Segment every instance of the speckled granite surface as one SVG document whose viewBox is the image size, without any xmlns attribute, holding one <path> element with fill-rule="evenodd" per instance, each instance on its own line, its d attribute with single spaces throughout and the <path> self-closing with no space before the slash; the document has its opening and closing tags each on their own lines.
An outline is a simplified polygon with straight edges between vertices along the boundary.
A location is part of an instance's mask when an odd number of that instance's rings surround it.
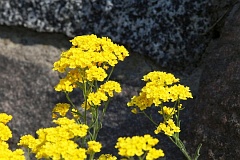
<svg viewBox="0 0 240 160">
<path fill-rule="evenodd" d="M 211 24 L 211 16 L 217 18 L 222 14 L 212 10 L 215 6 L 221 5 L 226 6 L 231 0 L 226 1 L 218 0 L 180 0 L 176 1 L 168 0 L 141 0 L 137 1 L 133 0 L 56 0 L 27 0 L 23 1 L 15 0 L 2 0 L 0 3 L 0 24 L 9 25 L 19 25 L 39 31 L 44 32 L 61 32 L 69 36 L 79 35 L 93 33 L 102 36 L 108 36 L 116 42 L 123 44 L 130 50 L 136 53 L 147 55 L 157 62 L 161 66 L 173 69 L 183 69 L 195 65 L 200 60 L 210 38 L 209 34 L 205 34 Z M 217 13 L 214 16 L 212 12 Z"/>
</svg>

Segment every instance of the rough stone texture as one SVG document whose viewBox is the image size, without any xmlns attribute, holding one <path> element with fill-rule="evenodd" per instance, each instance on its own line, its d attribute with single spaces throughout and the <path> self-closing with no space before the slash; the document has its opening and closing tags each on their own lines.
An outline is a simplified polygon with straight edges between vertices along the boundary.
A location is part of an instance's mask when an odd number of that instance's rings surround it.
<svg viewBox="0 0 240 160">
<path fill-rule="evenodd" d="M 14 116 L 9 125 L 13 131 L 13 139 L 10 140 L 11 147 L 15 148 L 20 136 L 27 134 L 35 135 L 35 131 L 41 127 L 46 127 L 51 126 L 51 111 L 54 105 L 59 102 L 66 102 L 66 98 L 63 94 L 55 92 L 53 88 L 59 80 L 58 73 L 51 71 L 52 63 L 58 59 L 61 52 L 70 47 L 69 38 L 60 34 L 39 33 L 20 27 L 12 27 L 0 26 L 0 80 L 0 112 L 5 112 Z M 103 144 L 103 153 L 112 153 L 117 156 L 117 151 L 114 146 L 118 137 L 125 136 L 142 135 L 146 133 L 153 133 L 154 127 L 143 115 L 135 115 L 130 113 L 130 109 L 126 107 L 126 104 L 133 95 L 136 95 L 140 88 L 144 85 L 141 80 L 143 75 L 153 70 L 163 70 L 158 66 L 146 57 L 130 52 L 130 56 L 123 62 L 117 65 L 112 78 L 121 83 L 123 90 L 121 94 L 116 97 L 111 103 L 105 119 L 106 120 L 99 135 L 99 139 Z M 160 142 L 160 147 L 165 151 L 167 159 L 184 159 L 180 151 L 164 136 L 159 136 Z M 194 97 L 196 97 L 198 80 L 201 72 L 201 68 L 196 68 L 195 72 L 190 75 L 186 75 L 175 74 L 181 79 L 184 84 L 190 86 L 193 91 Z M 182 124 L 184 128 L 188 127 L 189 121 L 189 108 L 186 103 L 186 110 L 183 111 Z M 75 102 L 77 100 L 78 92 L 72 94 Z M 193 106 L 194 100 L 190 100 L 188 106 Z M 156 110 L 151 112 L 156 119 L 157 114 Z M 183 129 L 182 135 L 186 134 L 189 130 Z"/>
<path fill-rule="evenodd" d="M 14 30 L 9 28 L 1 27 L 0 40 L 1 51 L 0 52 L 0 112 L 5 112 L 13 115 L 13 119 L 10 123 L 11 129 L 13 129 L 13 134 L 14 138 L 10 140 L 11 147 L 15 148 L 15 144 L 17 143 L 20 136 L 29 133 L 34 135 L 35 131 L 40 127 L 50 126 L 51 110 L 59 98 L 60 100 L 60 95 L 55 93 L 53 87 L 57 82 L 58 75 L 51 70 L 52 66 L 51 63 L 59 56 L 60 48 L 66 46 L 59 41 L 55 46 L 51 46 L 52 42 L 57 40 L 53 38 L 67 38 L 63 36 L 61 37 L 55 35 L 49 36 L 42 34 L 37 34 L 34 32 L 25 32 L 24 30 L 18 29 Z"/>
<path fill-rule="evenodd" d="M 182 81 L 192 89 L 195 98 L 183 104 L 186 108 L 182 115 L 182 128 L 181 137 L 187 144 L 189 149 L 194 148 L 192 144 L 203 142 L 202 155 L 201 159 L 228 159 L 239 158 L 237 149 L 239 122 L 238 110 L 239 104 L 239 51 L 239 19 L 239 10 L 233 9 L 228 20 L 219 40 L 213 41 L 209 48 L 203 63 L 205 67 L 202 77 L 199 95 L 198 94 L 198 84 L 201 73 L 201 67 L 195 69 L 192 74 L 188 74 L 181 72 L 181 74 L 175 73 Z M 52 63 L 57 60 L 61 52 L 70 47 L 69 38 L 60 34 L 39 33 L 19 27 L 12 27 L 0 26 L 0 112 L 6 112 L 13 115 L 14 118 L 9 126 L 13 129 L 14 138 L 10 140 L 11 147 L 15 148 L 14 144 L 18 142 L 19 136 L 28 133 L 33 134 L 39 127 L 47 127 L 51 125 L 51 110 L 56 103 L 66 101 L 63 94 L 57 93 L 53 90 L 54 85 L 58 82 L 59 78 L 57 73 L 51 71 Z M 112 78 L 120 82 L 123 88 L 123 92 L 115 98 L 112 102 L 107 114 L 105 122 L 99 136 L 99 140 L 104 144 L 103 152 L 116 154 L 114 147 L 117 137 L 122 136 L 142 135 L 146 133 L 150 133 L 154 128 L 144 116 L 130 114 L 130 110 L 125 105 L 132 95 L 136 94 L 143 84 L 140 80 L 143 75 L 153 70 L 162 70 L 164 69 L 154 63 L 147 57 L 131 52 L 131 56 L 117 66 Z M 163 136 L 159 136 L 160 142 L 160 147 L 166 152 L 166 159 L 180 160 L 184 159 L 178 149 L 172 145 L 170 141 Z M 35 1 L 25 1 L 26 5 Z M 198 105 L 194 106 L 196 96 Z M 157 117 L 153 110 L 152 112 L 154 117 Z M 8 4 L 6 0 L 4 4 Z M 232 95 L 228 97 L 225 95 Z"/>
<path fill-rule="evenodd" d="M 239 113 L 240 105 L 240 48 L 239 44 L 240 40 L 240 4 L 238 3 L 232 10 L 227 19 L 220 38 L 211 42 L 207 50 L 201 80 L 200 78 L 199 95 L 196 101 L 196 105 L 193 109 L 195 113 L 192 119 L 192 129 L 194 131 L 190 138 L 195 140 L 195 144 L 203 143 L 201 154 L 201 159 L 205 160 L 208 159 L 220 160 L 231 159 L 240 159 L 240 147 L 239 143 L 240 139 L 240 111 Z"/>
<path fill-rule="evenodd" d="M 200 59 L 206 47 L 212 31 L 209 27 L 221 17 L 226 8 L 230 6 L 234 0 L 180 0 L 176 1 L 142 0 L 137 1 L 131 0 L 58 0 L 51 1 L 49 0 L 28 0 L 23 1 L 15 0 L 2 0 L 0 3 L 0 24 L 11 25 L 19 25 L 43 32 L 62 32 L 69 36 L 73 36 L 78 35 L 94 33 L 100 36 L 108 36 L 116 42 L 124 44 L 130 50 L 136 53 L 147 55 L 159 63 L 159 65 L 169 68 L 181 70 L 185 68 L 192 69 Z"/>
<path fill-rule="evenodd" d="M 198 143 L 203 141 L 202 155 L 199 159 L 239 159 L 239 119 L 238 112 L 240 103 L 239 100 L 239 71 L 239 37 L 240 14 L 238 9 L 234 8 L 229 17 L 220 39 L 213 41 L 209 48 L 203 63 L 205 67 L 201 80 L 200 93 L 198 96 L 198 83 L 202 68 L 197 68 L 190 74 L 183 73 L 180 75 L 176 74 L 181 80 L 193 90 L 194 95 L 194 99 L 185 103 L 186 109 L 182 117 L 182 129 L 181 136 L 187 143 L 192 148 L 191 142 Z M 39 33 L 18 27 L 12 27 L 0 26 L 0 112 L 3 111 L 13 115 L 13 119 L 9 126 L 13 129 L 13 134 L 14 138 L 10 140 L 11 147 L 15 148 L 14 144 L 16 144 L 20 136 L 27 133 L 33 134 L 39 127 L 47 127 L 51 125 L 51 110 L 56 103 L 66 101 L 63 95 L 54 91 L 53 86 L 58 82 L 59 78 L 57 74 L 51 71 L 52 64 L 58 57 L 61 52 L 69 47 L 68 37 L 58 34 Z M 112 153 L 116 154 L 114 147 L 117 137 L 122 136 L 142 135 L 150 132 L 155 128 L 142 116 L 130 114 L 129 110 L 125 105 L 132 95 L 135 95 L 143 84 L 140 80 L 143 75 L 153 70 L 164 70 L 146 57 L 131 52 L 131 56 L 117 66 L 112 79 L 119 81 L 123 87 L 123 92 L 113 100 L 106 116 L 107 123 L 103 124 L 104 129 L 100 132 L 99 137 L 104 146 L 103 151 L 106 153 Z M 53 10 L 44 10 L 50 12 L 46 18 L 48 22 L 40 18 L 38 19 L 44 21 L 42 31 L 51 31 L 51 26 L 58 24 L 61 32 L 67 33 L 67 28 L 72 29 L 68 24 L 76 23 L 71 20 L 74 16 L 73 12 L 64 7 L 78 1 L 61 1 L 63 3 L 54 3 L 59 1 L 42 1 L 37 3 L 34 0 L 17 2 L 1 0 L 0 3 L 0 22 L 9 25 L 23 25 L 41 31 L 35 18 L 31 19 L 32 12 L 37 15 L 45 15 L 36 8 L 42 7 L 36 4 L 41 3 L 46 3 L 53 4 L 47 6 Z M 132 50 L 141 51 L 145 46 L 151 47 L 150 41 L 146 41 L 146 45 L 144 39 L 151 38 L 151 42 L 155 42 L 159 35 L 154 35 L 133 39 L 135 44 L 130 39 L 134 33 L 139 35 L 140 31 L 137 27 L 135 32 L 131 34 L 122 32 L 111 32 L 115 29 L 117 25 L 106 34 L 100 32 L 99 35 L 109 35 L 115 42 L 120 41 L 134 47 Z M 165 137 L 160 137 L 160 147 L 166 152 L 166 159 L 180 160 L 184 159 L 178 149 L 171 144 Z M 104 27 L 100 27 L 93 21 L 102 22 L 98 24 L 104 25 L 103 20 L 95 19 L 94 15 L 89 23 L 90 31 L 78 29 L 79 33 L 87 33 L 95 31 L 99 27 L 101 31 Z M 112 14 L 104 11 L 104 7 L 100 9 L 97 13 L 103 17 L 108 17 L 116 16 L 120 6 L 115 6 L 116 11 L 111 10 Z M 221 0 L 215 6 L 229 6 L 223 10 L 227 11 L 230 6 L 230 1 Z M 71 13 L 66 19 L 55 19 L 56 16 L 63 16 L 60 11 Z M 157 33 L 165 35 L 166 41 L 170 41 L 167 33 L 157 32 L 161 30 L 155 29 Z M 224 15 L 221 9 L 214 18 L 219 17 Z M 103 6 L 97 1 L 91 1 L 93 5 L 97 5 Z M 134 19 L 130 19 L 129 22 L 134 22 L 132 26 L 138 26 Z M 62 11 L 61 9 L 53 15 L 54 9 L 62 7 Z M 84 21 L 89 19 L 84 12 L 81 18 L 85 17 Z M 124 6 L 130 8 L 130 0 Z M 28 9 L 31 5 L 37 9 L 34 10 Z M 134 17 L 134 12 L 129 8 L 129 12 Z M 90 12 L 92 15 L 96 12 L 96 8 Z M 197 97 L 197 105 L 193 107 L 195 103 L 195 97 Z M 12 11 L 9 7 L 17 7 Z M 127 31 L 131 30 L 127 27 L 123 27 Z M 45 26 L 50 23 L 50 29 Z M 168 54 L 163 58 L 168 60 Z M 35 24 L 36 28 L 29 26 Z M 142 11 L 135 14 L 143 14 Z M 27 18 L 23 22 L 21 18 Z M 172 44 L 178 44 L 175 40 Z M 55 4 L 62 4 L 56 7 Z M 10 21 L 5 21 L 7 17 Z M 83 27 L 79 23 L 78 27 Z M 156 116 L 153 111 L 154 118 Z M 156 41 L 161 43 L 161 40 Z"/>
</svg>

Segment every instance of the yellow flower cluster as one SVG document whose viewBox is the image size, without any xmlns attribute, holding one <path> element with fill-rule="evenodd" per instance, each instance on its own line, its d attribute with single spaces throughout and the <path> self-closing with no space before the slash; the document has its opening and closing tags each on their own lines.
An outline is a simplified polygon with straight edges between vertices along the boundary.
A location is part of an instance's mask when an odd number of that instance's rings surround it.
<svg viewBox="0 0 240 160">
<path fill-rule="evenodd" d="M 178 111 L 176 109 L 171 107 L 164 106 L 163 105 L 162 110 L 159 111 L 159 114 L 163 115 L 168 117 L 169 118 L 167 119 L 172 118 L 172 116 Z"/>
<path fill-rule="evenodd" d="M 53 120 L 54 123 L 58 124 L 58 126 L 54 128 L 53 127 L 49 128 L 40 129 L 36 132 L 38 135 L 38 139 L 35 139 L 32 135 L 28 135 L 22 136 L 18 145 L 27 147 L 31 149 L 31 152 L 37 154 L 34 156 L 38 159 L 45 158 L 50 158 L 54 160 L 58 160 L 62 158 L 66 160 L 83 160 L 87 157 L 86 154 L 86 149 L 82 148 L 79 148 L 77 144 L 71 139 L 73 139 L 77 137 L 84 137 L 87 135 L 88 127 L 87 125 L 77 124 L 74 120 L 64 117 L 62 118 L 58 118 L 57 120 Z"/>
<path fill-rule="evenodd" d="M 172 136 L 173 136 L 173 134 L 177 132 L 178 133 L 180 132 L 180 128 L 177 126 L 175 124 L 173 120 L 174 119 L 170 119 L 168 120 L 164 123 L 160 123 L 156 130 L 154 132 L 155 134 L 159 134 L 162 130 L 163 131 L 165 135 Z"/>
<path fill-rule="evenodd" d="M 189 88 L 179 84 L 175 84 L 180 81 L 178 80 L 180 79 L 175 78 L 173 74 L 167 73 L 165 72 L 156 71 L 146 74 L 148 75 L 143 76 L 143 80 L 147 83 L 146 84 L 141 90 L 141 91 L 138 96 L 136 96 L 132 97 L 131 101 L 126 104 L 130 107 L 133 106 L 137 108 L 132 109 L 132 113 L 137 113 L 139 109 L 140 110 L 142 111 L 149 107 L 153 105 L 161 108 L 162 109 L 158 112 L 163 116 L 163 123 L 159 123 L 156 130 L 154 131 L 156 135 L 157 134 L 161 132 L 169 136 L 173 136 L 174 133 L 176 133 L 180 132 L 180 126 L 176 126 L 173 119 L 173 115 L 174 115 L 180 110 L 182 110 L 181 105 L 182 104 L 178 104 L 178 107 L 171 107 L 163 106 L 164 101 L 165 102 L 175 102 L 176 104 L 180 102 L 180 100 L 186 100 L 189 98 L 193 98 Z"/>
<path fill-rule="evenodd" d="M 86 78 L 88 81 L 92 81 L 96 80 L 99 81 L 103 81 L 107 76 L 107 74 L 103 68 L 95 66 L 93 66 L 87 70 L 86 71 L 86 76 L 87 74 Z"/>
<path fill-rule="evenodd" d="M 1 130 L 0 139 L 2 141 L 6 141 L 10 138 L 12 138 L 12 133 L 8 126 L 6 125 L 12 118 L 13 117 L 4 113 L 1 113 L 0 116 L 0 132 Z"/>
<path fill-rule="evenodd" d="M 12 118 L 12 116 L 5 113 L 0 113 L 0 159 L 3 160 L 23 160 L 25 159 L 23 150 L 19 149 L 14 150 L 16 151 L 11 151 L 9 148 L 8 142 L 7 144 L 6 141 L 9 140 L 9 138 L 12 138 L 12 133 L 8 126 L 6 125 Z"/>
<path fill-rule="evenodd" d="M 113 97 L 113 93 L 115 92 L 120 93 L 121 91 L 121 87 L 119 83 L 114 81 L 107 81 L 107 82 L 100 86 L 100 88 L 96 91 L 98 92 L 93 92 L 88 95 L 88 100 L 87 98 L 88 104 L 87 106 L 92 106 L 92 105 L 96 106 L 100 106 L 101 105 L 101 101 L 105 101 L 104 102 L 108 100 L 108 98 L 106 94 L 106 93 L 111 97 Z M 91 108 L 89 107 L 85 108 L 87 109 Z M 86 105 L 81 105 L 84 107 Z M 85 104 L 85 102 L 83 103 Z"/>
<path fill-rule="evenodd" d="M 133 136 L 132 138 L 128 137 L 122 137 L 118 138 L 118 141 L 115 147 L 116 149 L 117 147 L 119 151 L 118 154 L 125 157 L 131 157 L 138 156 L 138 157 L 142 156 L 146 153 L 147 153 L 146 160 L 152 160 L 160 158 L 158 157 L 163 157 L 164 155 L 163 151 L 161 149 L 157 149 L 153 148 L 159 141 L 158 139 L 154 138 L 147 134 L 148 135 L 140 136 Z"/>
<path fill-rule="evenodd" d="M 168 85 L 172 85 L 174 83 L 179 82 L 179 79 L 174 77 L 174 75 L 173 74 L 159 71 L 154 71 L 147 74 L 148 75 L 143 76 L 143 79 L 141 79 L 147 82 L 149 81 L 152 82 L 156 82 L 161 86 Z"/>
<path fill-rule="evenodd" d="M 78 87 L 77 86 L 76 83 L 82 83 L 83 81 L 84 71 L 76 69 L 72 69 L 74 70 L 70 70 L 67 74 L 65 78 L 59 80 L 61 81 L 55 86 L 55 90 L 58 91 L 63 91 L 72 92 L 74 88 Z"/>
<path fill-rule="evenodd" d="M 132 97 L 130 102 L 127 103 L 128 106 L 137 106 L 141 111 L 146 109 L 147 107 L 151 107 L 151 106 L 153 103 L 153 99 L 149 98 L 146 98 L 146 94 L 145 92 L 141 92 L 140 91 L 139 96 L 134 96 Z M 136 108 L 135 108 L 131 111 L 134 113 L 136 113 Z"/>
<path fill-rule="evenodd" d="M 88 95 L 88 100 L 87 98 L 88 104 L 87 110 L 88 109 L 91 107 L 89 106 L 99 106 L 101 105 L 101 101 L 107 101 L 108 99 L 108 98 L 104 92 L 98 91 L 97 92 L 93 92 Z M 84 103 L 85 105 L 85 102 Z"/>
<path fill-rule="evenodd" d="M 140 110 L 143 110 L 149 107 L 153 104 L 156 106 L 160 105 L 164 102 L 174 102 L 178 100 L 185 100 L 188 98 L 192 98 L 192 95 L 189 89 L 190 88 L 179 84 L 177 85 L 173 83 L 179 82 L 179 79 L 176 79 L 172 74 L 164 72 L 156 71 L 152 72 L 151 72 L 143 77 L 143 80 L 147 82 L 145 86 L 142 89 L 139 95 L 140 96 L 134 96 L 131 100 L 127 105 L 130 106 L 135 106 L 139 107 Z"/>
<path fill-rule="evenodd" d="M 122 92 L 121 91 L 121 87 L 119 83 L 114 81 L 107 81 L 106 83 L 100 86 L 99 91 L 102 92 L 109 93 L 107 94 L 111 97 L 113 97 L 113 93 L 114 91 L 118 93 Z"/>
<path fill-rule="evenodd" d="M 74 87 L 72 82 L 70 81 L 66 78 L 67 79 L 61 79 L 59 83 L 55 86 L 55 90 L 58 91 L 63 91 L 72 92 L 73 91 L 73 87 Z"/>
<path fill-rule="evenodd" d="M 52 118 L 57 118 L 58 117 L 57 112 L 60 116 L 64 117 L 69 110 L 70 108 L 70 104 L 66 103 L 57 103 L 53 109 L 52 112 Z"/>
<path fill-rule="evenodd" d="M 67 73 L 66 77 L 60 80 L 59 84 L 55 88 L 56 91 L 64 91 L 71 92 L 76 86 L 76 84 L 81 83 L 88 81 L 103 81 L 107 76 L 106 70 L 110 67 L 108 66 L 114 67 L 119 61 L 123 61 L 127 55 L 129 57 L 128 51 L 122 46 L 113 43 L 109 38 L 105 37 L 99 38 L 95 35 L 85 35 L 83 36 L 78 36 L 71 40 L 73 46 L 69 50 L 62 53 L 60 59 L 54 63 L 54 68 L 52 69 L 62 73 L 65 72 Z"/>
<path fill-rule="evenodd" d="M 110 154 L 103 154 L 97 159 L 100 160 L 117 160 L 117 157 L 113 156 Z"/>
<path fill-rule="evenodd" d="M 71 111 L 72 116 L 76 119 L 79 119 L 80 115 L 78 114 L 78 110 L 74 108 L 72 108 Z"/>
<path fill-rule="evenodd" d="M 10 115 L 5 114 L 7 113 L 0 113 L 0 123 L 1 123 L 5 125 L 12 119 L 12 116 Z M 10 136 L 9 138 L 11 138 Z"/>
<path fill-rule="evenodd" d="M 88 143 L 88 152 L 87 150 L 88 153 L 95 152 L 93 153 L 100 152 L 102 147 L 101 143 L 94 141 L 88 141 L 87 145 Z"/>
</svg>

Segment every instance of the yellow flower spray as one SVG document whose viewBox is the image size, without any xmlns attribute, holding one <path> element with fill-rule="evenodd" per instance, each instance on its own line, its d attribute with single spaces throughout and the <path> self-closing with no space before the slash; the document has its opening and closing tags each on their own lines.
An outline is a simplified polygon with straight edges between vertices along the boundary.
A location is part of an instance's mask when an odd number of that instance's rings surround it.
<svg viewBox="0 0 240 160">
<path fill-rule="evenodd" d="M 121 92 L 121 87 L 119 83 L 114 81 L 109 80 L 115 66 L 119 61 L 123 61 L 125 57 L 129 56 L 128 51 L 122 46 L 113 43 L 109 38 L 105 37 L 99 38 L 95 35 L 88 35 L 84 36 L 78 36 L 71 40 L 73 46 L 67 51 L 62 53 L 61 58 L 55 62 L 53 70 L 59 71 L 61 73 L 65 73 L 66 77 L 61 79 L 58 85 L 56 85 L 55 90 L 64 92 L 71 105 L 72 112 L 75 116 L 76 121 L 81 124 L 89 126 L 88 132 L 88 136 L 84 139 L 85 145 L 89 147 L 87 152 L 90 156 L 90 159 L 93 159 L 96 152 L 100 152 L 101 145 L 96 142 L 97 137 L 98 133 L 102 126 L 102 122 L 110 99 L 116 93 Z M 69 94 L 75 89 L 80 89 L 83 94 L 84 100 L 81 106 L 76 106 L 71 100 Z M 87 115 L 92 117 L 89 122 L 87 118 Z M 101 115 L 99 110 L 102 110 Z"/>
<path fill-rule="evenodd" d="M 41 129 L 37 131 L 38 138 L 28 135 L 22 136 L 18 145 L 28 147 L 37 159 L 65 159 L 63 160 L 72 159 L 70 160 L 88 159 L 93 160 L 95 153 L 100 152 L 102 147 L 101 143 L 96 141 L 99 131 L 102 127 L 102 121 L 107 109 L 110 98 L 122 91 L 119 82 L 111 81 L 110 78 L 115 66 L 119 61 L 123 61 L 129 55 L 127 50 L 122 46 L 113 43 L 109 38 L 105 37 L 99 38 L 95 35 L 86 35 L 82 36 L 78 36 L 71 40 L 72 46 L 70 49 L 62 53 L 60 59 L 54 63 L 53 70 L 57 71 L 63 74 L 64 76 L 55 87 L 55 91 L 64 92 L 69 103 L 57 103 L 52 112 L 53 122 L 58 126 L 49 128 Z M 81 90 L 83 96 L 83 100 L 82 104 L 78 106 L 74 104 L 70 97 L 70 93 L 76 89 Z M 99 159 L 115 159 L 115 156 L 111 156 L 110 154 L 102 154 Z M 72 114 L 73 119 L 66 118 L 69 110 Z"/>
<path fill-rule="evenodd" d="M 3 160 L 13 160 L 11 159 L 23 160 L 25 159 L 23 150 L 19 149 L 14 150 L 16 151 L 11 151 L 7 142 L 5 142 L 11 138 L 12 138 L 12 133 L 7 124 L 12 118 L 12 116 L 5 113 L 0 113 L 0 159 Z"/>
<path fill-rule="evenodd" d="M 149 73 L 143 77 L 143 81 L 147 84 L 142 88 L 138 96 L 132 97 L 131 101 L 126 104 L 130 107 L 134 107 L 132 110 L 133 113 L 143 113 L 156 127 L 154 133 L 156 134 L 163 133 L 168 136 L 168 137 L 181 151 L 188 160 L 197 160 L 200 155 L 199 152 L 201 147 L 201 143 L 198 147 L 195 154 L 191 157 L 187 151 L 184 144 L 180 139 L 179 135 L 180 131 L 180 111 L 183 110 L 182 105 L 180 102 L 182 100 L 186 100 L 189 98 L 193 98 L 189 88 L 177 83 L 180 81 L 176 78 L 172 74 L 158 71 L 154 71 Z M 144 110 L 152 106 L 159 107 L 159 113 L 163 118 L 163 122 L 158 123 L 153 120 L 151 116 L 147 115 Z M 164 105 L 164 103 L 174 103 L 173 107 L 169 107 Z"/>
<path fill-rule="evenodd" d="M 60 59 L 54 63 L 53 70 L 57 71 L 63 74 L 64 76 L 55 87 L 55 91 L 64 92 L 69 103 L 59 103 L 53 108 L 52 113 L 53 123 L 55 123 L 55 127 L 45 128 L 41 128 L 36 132 L 37 138 L 30 135 L 23 135 L 17 145 L 25 147 L 38 159 L 67 160 L 83 160 L 87 159 L 92 160 L 95 158 L 95 153 L 101 152 L 102 144 L 96 141 L 99 131 L 102 127 L 102 122 L 110 100 L 115 94 L 121 92 L 121 87 L 119 83 L 109 79 L 115 66 L 119 61 L 123 61 L 129 55 L 127 50 L 123 47 L 113 43 L 109 38 L 105 37 L 99 38 L 95 35 L 86 35 L 84 36 L 78 36 L 71 40 L 72 46 L 70 49 L 62 53 Z M 137 97 L 135 95 L 127 105 L 133 108 L 132 113 L 143 113 L 156 125 L 155 134 L 163 133 L 169 137 L 181 150 L 188 160 L 197 160 L 201 144 L 193 157 L 189 156 L 184 145 L 179 137 L 180 127 L 180 111 L 183 110 L 179 100 L 186 100 L 193 97 L 188 87 L 175 83 L 180 82 L 172 74 L 154 71 L 144 76 L 143 79 L 146 83 Z M 119 150 L 118 154 L 126 159 L 133 159 L 137 156 L 139 160 L 155 160 L 164 156 L 163 150 L 154 148 L 159 140 L 147 134 L 143 136 L 123 137 L 118 138 L 115 148 Z M 23 151 L 19 149 L 13 152 L 9 150 L 6 141 L 12 136 L 10 129 L 5 125 L 12 117 L 5 114 L 0 114 L 0 127 L 2 132 L 0 132 L 0 159 L 10 160 L 13 155 L 15 159 L 24 160 Z M 158 113 L 163 117 L 163 122 L 157 123 L 150 116 L 146 114 L 144 110 L 151 107 L 153 105 L 160 108 Z M 76 89 L 81 90 L 83 97 L 83 102 L 78 106 L 74 104 L 70 97 L 71 92 Z M 118 159 L 110 154 L 101 154 L 98 159 L 101 160 L 115 160 Z M 174 107 L 165 106 L 164 102 L 174 102 Z M 68 112 L 70 112 L 73 118 L 68 118 Z"/>
</svg>

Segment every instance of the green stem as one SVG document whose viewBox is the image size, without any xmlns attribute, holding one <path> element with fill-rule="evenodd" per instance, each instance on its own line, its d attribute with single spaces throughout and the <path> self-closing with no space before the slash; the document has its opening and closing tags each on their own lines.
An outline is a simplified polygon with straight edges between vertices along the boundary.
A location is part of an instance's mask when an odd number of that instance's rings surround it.
<svg viewBox="0 0 240 160">
<path fill-rule="evenodd" d="M 102 126 L 101 127 L 101 122 L 99 122 L 99 114 L 98 107 L 96 106 L 92 106 L 91 108 L 92 122 L 89 127 L 90 128 L 88 134 L 89 132 L 90 140 L 96 140 L 97 138 L 98 133 Z"/>
<path fill-rule="evenodd" d="M 26 159 L 29 160 L 30 160 L 30 154 L 31 152 L 29 148 L 27 148 L 27 155 Z"/>
<path fill-rule="evenodd" d="M 69 96 L 69 93 L 67 92 L 65 92 L 66 97 L 69 102 L 72 106 L 72 107 L 76 109 L 76 107 L 71 100 Z"/>
<path fill-rule="evenodd" d="M 81 118 L 82 116 L 82 115 L 78 110 L 76 106 L 74 105 L 69 96 L 69 93 L 67 92 L 65 92 L 66 97 L 70 104 L 71 104 L 72 108 L 76 109 L 78 111 L 77 113 Z M 80 121 L 81 124 L 81 119 L 79 119 Z"/>
<path fill-rule="evenodd" d="M 202 144 L 199 144 L 196 151 L 194 155 L 194 160 L 197 160 L 200 155 L 200 150 L 202 146 Z"/>
<path fill-rule="evenodd" d="M 87 95 L 88 97 L 87 92 L 87 82 L 84 81 L 83 84 L 83 93 L 85 105 L 84 108 L 84 124 L 88 125 L 87 124 L 87 102 L 88 104 L 87 99 Z"/>
<path fill-rule="evenodd" d="M 193 158 L 191 157 L 187 151 L 185 146 L 183 142 L 180 140 L 179 133 L 174 133 L 174 135 L 172 137 L 168 136 L 171 141 L 178 147 L 187 159 L 188 160 L 197 160 L 200 155 L 199 152 L 200 152 L 201 144 L 199 145 Z M 175 104 L 174 107 L 175 109 L 177 106 L 177 115 L 175 115 L 176 121 L 177 128 L 178 126 L 180 129 L 180 110 L 179 106 L 180 102 L 180 99 L 178 99 Z"/>
<path fill-rule="evenodd" d="M 104 103 L 103 112 L 102 110 L 102 114 L 101 123 L 103 120 L 104 115 L 105 117 L 106 110 L 110 101 L 110 99 L 109 99 Z"/>
<path fill-rule="evenodd" d="M 106 80 L 106 82 L 109 81 L 110 78 L 113 72 L 114 68 L 115 67 L 112 67 L 110 72 Z"/>
<path fill-rule="evenodd" d="M 144 160 L 146 158 L 147 152 L 145 152 L 143 156 L 138 156 L 139 160 Z"/>
<path fill-rule="evenodd" d="M 98 88 L 98 84 L 97 81 L 94 81 L 96 89 L 96 91 L 97 91 L 99 87 Z"/>
<path fill-rule="evenodd" d="M 144 112 L 140 112 L 142 113 L 155 125 L 157 126 L 158 124 L 152 119 L 153 118 L 149 116 L 143 111 Z"/>
<path fill-rule="evenodd" d="M 94 158 L 95 153 L 93 152 L 94 153 L 90 153 L 90 155 L 89 160 L 93 160 Z"/>
<path fill-rule="evenodd" d="M 192 159 L 189 155 L 186 149 L 184 144 L 183 143 L 178 137 L 179 136 L 176 137 L 174 133 L 173 137 L 175 139 L 171 139 L 173 138 L 171 137 L 168 136 L 171 141 L 177 146 L 187 159 L 188 160 L 192 160 Z"/>
<path fill-rule="evenodd" d="M 98 107 L 95 108 L 94 118 L 95 122 L 93 128 L 93 140 L 96 140 L 97 138 L 98 133 L 99 129 L 99 124 L 98 120 L 99 122 L 98 116 L 99 112 L 98 114 Z"/>
</svg>

